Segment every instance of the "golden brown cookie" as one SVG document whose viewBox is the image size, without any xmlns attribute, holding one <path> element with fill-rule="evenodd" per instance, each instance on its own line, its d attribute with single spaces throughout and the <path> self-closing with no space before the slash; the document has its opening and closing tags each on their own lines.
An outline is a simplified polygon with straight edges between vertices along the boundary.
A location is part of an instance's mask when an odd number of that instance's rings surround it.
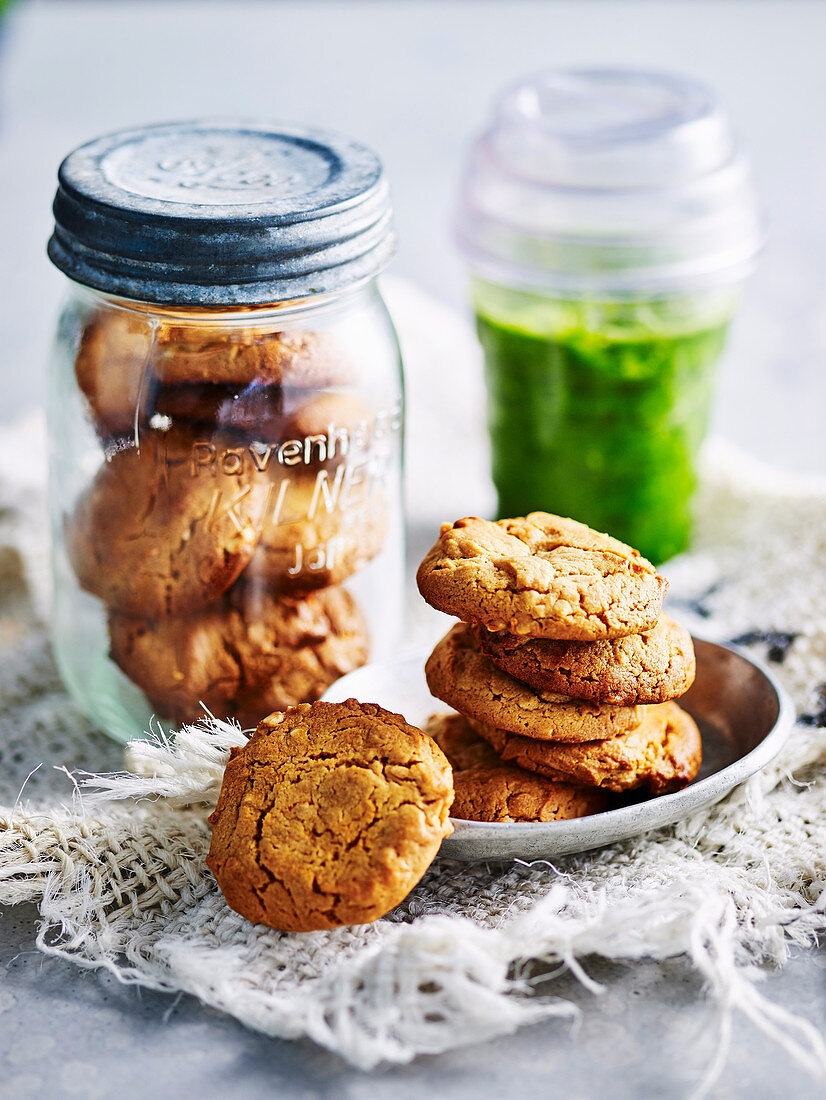
<svg viewBox="0 0 826 1100">
<path fill-rule="evenodd" d="M 578 742 L 614 737 L 638 726 L 646 708 L 600 705 L 588 700 L 571 699 L 556 693 L 538 692 L 497 667 L 482 654 L 472 628 L 461 623 L 453 627 L 434 649 L 425 666 L 426 680 L 432 693 L 464 716 L 513 733 L 542 740 Z"/>
<path fill-rule="evenodd" d="M 502 761 L 491 745 L 474 731 L 465 718 L 457 714 L 433 714 L 424 727 L 424 731 L 436 741 L 453 768 L 454 772 L 483 768 L 494 768 L 502 765 Z"/>
<path fill-rule="evenodd" d="M 653 627 L 659 617 L 667 581 L 635 550 L 580 523 L 543 512 L 535 512 L 526 517 L 493 522 L 471 517 L 442 526 L 440 538 L 420 565 L 417 575 L 418 588 L 427 602 L 442 611 L 488 629 L 535 637 L 586 641 L 619 637 Z"/>
<path fill-rule="evenodd" d="M 474 628 L 481 650 L 496 666 L 539 691 L 552 691 L 605 704 L 625 705 L 660 703 L 681 696 L 693 683 L 696 667 L 692 640 L 687 630 L 664 613 L 652 629 L 618 639 L 586 643 L 526 638 Z"/>
<path fill-rule="evenodd" d="M 286 393 L 287 412 L 282 438 L 326 437 L 328 441 L 335 438 L 337 433 L 342 433 L 338 450 L 331 456 L 327 444 L 323 460 L 342 460 L 348 456 L 355 443 L 365 443 L 373 413 L 365 403 L 353 395 L 344 393 L 326 392 L 308 396 L 306 391 L 297 390 Z M 322 459 L 317 449 L 313 456 Z M 346 432 L 346 451 L 344 447 L 344 436 Z"/>
<path fill-rule="evenodd" d="M 683 788 L 695 778 L 701 765 L 702 749 L 700 733 L 692 718 L 672 701 L 649 707 L 640 726 L 628 733 L 611 739 L 578 744 L 565 744 L 541 741 L 512 734 L 478 722 L 472 722 L 473 728 L 491 744 L 503 760 L 556 780 L 564 780 L 603 788 L 612 791 L 624 791 L 647 786 L 654 796 Z"/>
<path fill-rule="evenodd" d="M 152 417 L 162 417 L 172 423 L 194 423 L 276 439 L 286 430 L 281 386 L 253 382 L 248 385 L 217 384 L 212 382 L 167 384 L 160 381 L 155 368 L 151 326 L 145 317 L 124 312 L 99 317 L 86 326 L 82 334 L 75 367 L 78 385 L 86 398 L 98 429 L 105 435 L 114 436 L 133 433 L 136 426 L 154 423 Z"/>
<path fill-rule="evenodd" d="M 302 597 L 276 597 L 238 582 L 225 597 L 190 615 L 152 620 L 138 619 L 115 612 L 109 614 L 110 656 L 147 697 L 157 714 L 177 725 L 194 722 L 206 709 L 217 718 L 235 718 L 244 727 L 254 726 L 266 715 L 299 703 L 317 700 L 337 678 L 365 663 L 368 650 L 367 626 L 357 604 L 345 590 L 333 587 Z"/>
<path fill-rule="evenodd" d="M 97 426 L 105 433 L 115 435 L 130 432 L 142 414 L 164 413 L 163 405 L 178 405 L 178 416 L 195 414 L 200 420 L 209 406 L 227 398 L 220 389 L 232 388 L 232 402 L 239 398 L 245 388 L 254 387 L 246 394 L 247 404 L 261 406 L 259 389 L 286 386 L 305 388 L 344 385 L 353 380 L 353 368 L 336 339 L 327 332 L 268 332 L 263 329 L 195 321 L 154 324 L 151 316 L 143 312 L 110 308 L 94 315 L 82 330 L 75 366 L 76 379 L 89 404 Z M 189 393 L 178 388 L 182 386 L 202 387 Z M 249 422 L 250 416 L 235 409 L 236 415 Z M 231 420 L 232 407 L 223 410 Z M 203 386 L 216 386 L 214 393 Z"/>
<path fill-rule="evenodd" d="M 352 367 L 335 337 L 326 332 L 279 331 L 273 332 L 251 327 L 239 329 L 193 322 L 186 325 L 175 323 L 160 327 L 152 357 L 153 369 L 158 378 L 167 383 L 211 383 L 245 386 L 255 383 L 306 388 L 322 388 L 345 384 L 352 380 Z"/>
<path fill-rule="evenodd" d="M 348 492 L 345 468 L 340 467 L 334 471 L 279 475 L 274 479 L 270 502 L 259 545 L 248 570 L 249 576 L 263 587 L 280 592 L 305 592 L 340 583 L 362 568 L 382 550 L 387 534 L 386 499 L 383 494 L 366 495 L 361 485 Z"/>
<path fill-rule="evenodd" d="M 96 424 L 104 433 L 114 435 L 132 432 L 140 408 L 142 392 L 151 373 L 148 368 L 152 343 L 152 327 L 147 317 L 126 311 L 112 310 L 97 315 L 83 328 L 75 363 L 76 380 L 87 401 Z"/>
<path fill-rule="evenodd" d="M 132 447 L 116 452 L 102 467 L 66 522 L 67 553 L 82 587 L 103 600 L 110 607 L 128 614 L 150 618 L 184 614 L 204 606 L 226 591 L 249 562 L 259 541 L 270 490 L 269 479 L 241 470 L 234 476 L 199 468 L 192 458 L 192 440 L 184 434 L 143 432 L 139 449 Z"/>
<path fill-rule="evenodd" d="M 451 828 L 448 815 L 453 795 L 451 767 L 432 739 L 394 713 L 352 699 L 345 702 L 304 704 L 266 718 L 245 747 L 234 751 L 226 770 L 216 810 L 210 818 L 213 829 L 208 863 L 229 905 L 247 919 L 287 931 L 311 931 L 376 920 L 400 903 L 424 874 Z"/>
<path fill-rule="evenodd" d="M 454 799 L 450 815 L 457 819 L 493 822 L 520 822 L 566 820 L 601 812 L 607 808 L 607 795 L 598 789 L 581 787 L 565 782 L 557 782 L 515 766 L 503 764 L 492 748 L 474 732 L 465 719 L 458 715 L 437 715 L 430 719 L 425 730 L 442 749 L 453 767 Z"/>
</svg>

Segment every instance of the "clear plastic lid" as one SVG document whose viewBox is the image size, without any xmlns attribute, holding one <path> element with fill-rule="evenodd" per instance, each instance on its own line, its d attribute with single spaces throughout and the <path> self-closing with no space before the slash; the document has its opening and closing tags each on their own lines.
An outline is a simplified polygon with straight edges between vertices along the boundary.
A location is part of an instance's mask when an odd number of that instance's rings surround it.
<svg viewBox="0 0 826 1100">
<path fill-rule="evenodd" d="M 708 88 L 694 80 L 669 74 L 620 69 L 577 69 L 542 73 L 509 89 L 496 101 L 491 122 L 471 147 L 462 182 L 457 228 L 460 245 L 475 274 L 504 285 L 573 294 L 600 293 L 625 295 L 669 293 L 742 279 L 749 271 L 762 241 L 762 226 L 748 161 L 738 147 L 727 117 Z"/>
</svg>

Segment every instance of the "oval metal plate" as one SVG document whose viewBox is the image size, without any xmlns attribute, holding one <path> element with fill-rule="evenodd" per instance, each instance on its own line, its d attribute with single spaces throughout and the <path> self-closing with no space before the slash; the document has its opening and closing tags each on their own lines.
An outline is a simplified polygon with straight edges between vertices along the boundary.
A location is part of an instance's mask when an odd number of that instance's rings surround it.
<svg viewBox="0 0 826 1100">
<path fill-rule="evenodd" d="M 631 802 L 597 815 L 567 821 L 524 823 L 487 823 L 453 820 L 455 833 L 444 840 L 439 855 L 462 860 L 548 859 L 586 851 L 674 823 L 716 802 L 775 758 L 790 734 L 795 714 L 786 694 L 767 669 L 737 649 L 694 638 L 698 672 L 693 687 L 679 702 L 697 721 L 703 740 L 703 765 L 698 779 L 682 791 Z M 353 697 L 398 712 L 414 725 L 423 725 L 431 714 L 445 711 L 445 705 L 431 697 L 424 678 L 424 656 L 368 665 L 342 678 L 323 696 L 326 701 L 340 701 Z"/>
</svg>

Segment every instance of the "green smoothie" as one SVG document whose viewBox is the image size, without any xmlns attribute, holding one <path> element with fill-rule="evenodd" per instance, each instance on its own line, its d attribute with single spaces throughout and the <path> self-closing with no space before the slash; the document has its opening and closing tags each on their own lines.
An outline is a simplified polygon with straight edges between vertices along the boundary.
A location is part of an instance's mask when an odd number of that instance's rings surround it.
<svg viewBox="0 0 826 1100">
<path fill-rule="evenodd" d="M 697 479 L 697 454 L 707 428 L 716 369 L 734 306 L 733 294 L 633 302 L 592 302 L 549 299 L 477 282 L 474 288 L 478 330 L 485 356 L 494 480 L 500 517 L 522 515 L 536 509 L 573 517 L 633 545 L 656 564 L 687 548 L 691 527 L 691 502 Z"/>
</svg>

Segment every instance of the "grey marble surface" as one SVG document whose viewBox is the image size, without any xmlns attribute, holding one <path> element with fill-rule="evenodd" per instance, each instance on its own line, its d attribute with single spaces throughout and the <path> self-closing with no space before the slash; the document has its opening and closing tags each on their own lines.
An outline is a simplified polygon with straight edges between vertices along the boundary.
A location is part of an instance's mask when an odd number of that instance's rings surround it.
<svg viewBox="0 0 826 1100">
<path fill-rule="evenodd" d="M 754 155 L 773 230 L 770 244 L 747 296 L 721 380 L 716 426 L 734 440 L 789 469 L 826 471 L 826 433 L 821 429 L 826 390 L 826 229 L 821 200 L 826 184 L 826 72 L 822 64 L 826 5 L 807 0 L 749 3 L 542 2 L 538 0 L 250 3 L 21 3 L 0 43 L 0 289 L 2 418 L 41 401 L 46 349 L 62 286 L 43 256 L 56 163 L 73 144 L 108 129 L 151 120 L 206 114 L 264 115 L 313 121 L 353 132 L 385 156 L 394 185 L 402 244 L 396 269 L 454 305 L 462 302 L 462 273 L 448 239 L 450 205 L 464 138 L 480 121 L 491 92 L 515 75 L 554 63 L 620 61 L 685 69 L 711 80 L 726 98 Z M 358 1073 L 310 1044 L 270 1041 L 193 1002 L 125 987 L 105 975 L 85 972 L 34 951 L 35 912 L 24 907 L 0 913 L 0 1096 L 4 1100 L 80 1097 L 329 1098 L 500 1097 L 673 1097 L 688 1095 L 713 1053 L 718 1026 L 696 979 L 679 959 L 665 966 L 589 966 L 606 990 L 597 998 L 563 977 L 558 987 L 583 1008 L 579 1026 L 556 1023 L 529 1028 L 516 1036 L 374 1074 Z M 820 1096 L 824 1091 L 741 1019 L 715 1096 Z M 811 950 L 765 978 L 762 991 L 826 1030 L 826 953 Z"/>
</svg>

